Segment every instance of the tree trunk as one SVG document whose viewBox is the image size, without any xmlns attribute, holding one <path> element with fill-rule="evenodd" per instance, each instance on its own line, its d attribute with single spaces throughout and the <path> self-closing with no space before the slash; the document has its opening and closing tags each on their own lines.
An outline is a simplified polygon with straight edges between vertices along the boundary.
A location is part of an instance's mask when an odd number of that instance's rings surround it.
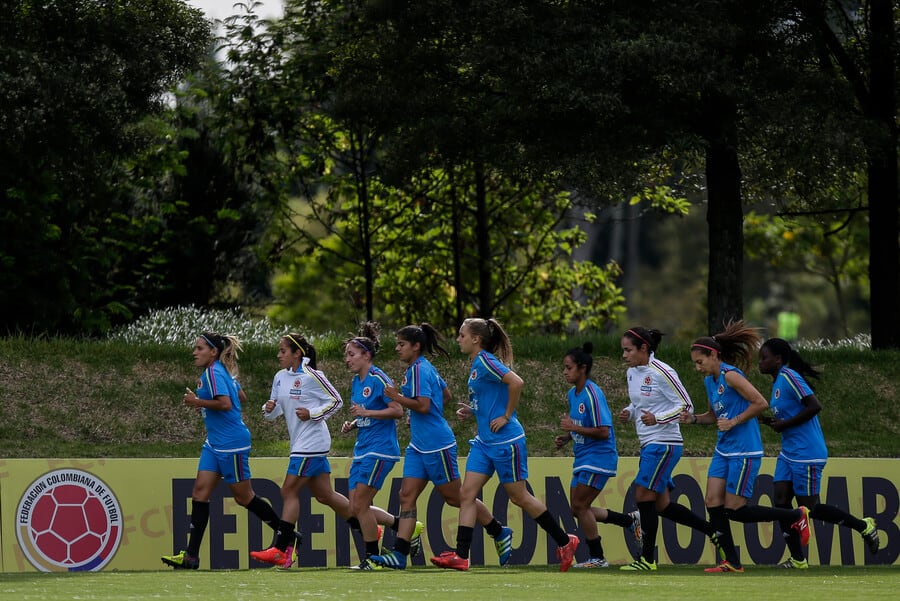
<svg viewBox="0 0 900 601">
<path fill-rule="evenodd" d="M 867 157 L 869 220 L 869 262 L 871 341 L 873 349 L 900 348 L 900 314 L 897 310 L 900 300 L 900 224 L 900 192 L 898 188 L 897 153 L 898 134 L 895 114 L 897 110 L 895 93 L 897 61 L 895 51 L 896 36 L 892 0 L 870 0 L 868 24 L 868 51 L 863 65 L 858 65 L 829 23 L 825 3 L 801 2 L 799 6 L 850 85 L 861 111 L 869 121 L 867 131 L 863 136 Z M 847 10 L 841 3 L 833 3 L 834 10 Z"/>
<path fill-rule="evenodd" d="M 367 155 L 364 149 L 363 136 L 358 136 L 355 140 L 357 146 L 355 161 L 356 177 L 356 188 L 359 211 L 359 233 L 363 264 L 365 287 L 365 300 L 366 320 L 371 321 L 374 317 L 374 278 L 371 241 L 371 229 L 369 217 L 370 213 L 368 192 Z M 350 140 L 352 145 L 354 140 Z"/>
<path fill-rule="evenodd" d="M 451 228 L 451 241 L 453 269 L 453 284 L 456 292 L 455 297 L 455 325 L 461 324 L 465 317 L 464 310 L 464 301 L 466 293 L 462 265 L 462 258 L 464 251 L 462 244 L 460 232 L 463 215 L 459 199 L 459 189 L 455 181 L 455 172 L 452 168 L 449 172 L 451 180 L 450 190 L 452 223 Z"/>
<path fill-rule="evenodd" d="M 489 228 L 489 219 L 487 207 L 485 176 L 483 167 L 480 163 L 475 165 L 476 215 L 475 232 L 476 240 L 478 279 L 479 283 L 478 298 L 478 315 L 485 319 L 493 317 L 494 303 L 491 274 L 493 267 L 490 251 Z"/>
<path fill-rule="evenodd" d="M 873 349 L 900 348 L 900 251 L 898 218 L 900 218 L 900 195 L 898 191 L 897 149 L 898 137 L 895 115 L 897 109 L 895 94 L 896 75 L 895 36 L 891 0 L 871 0 L 871 34 L 869 48 L 871 115 L 873 132 L 866 140 L 868 179 L 870 251 L 869 271 L 871 304 L 871 341 Z"/>
<path fill-rule="evenodd" d="M 741 172 L 737 151 L 736 114 L 734 106 L 730 100 L 719 95 L 713 95 L 709 99 L 705 116 L 708 120 L 706 156 L 706 178 L 708 197 L 707 217 L 709 246 L 707 305 L 709 334 L 720 332 L 728 321 L 741 319 L 743 315 L 743 220 L 741 182 Z"/>
</svg>

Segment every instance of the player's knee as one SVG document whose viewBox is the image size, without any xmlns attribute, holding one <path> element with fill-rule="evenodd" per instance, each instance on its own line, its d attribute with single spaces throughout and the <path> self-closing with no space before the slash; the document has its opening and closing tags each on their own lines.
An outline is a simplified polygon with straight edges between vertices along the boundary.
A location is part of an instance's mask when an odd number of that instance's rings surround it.
<svg viewBox="0 0 900 601">
<path fill-rule="evenodd" d="M 246 507 L 250 504 L 253 499 L 255 495 L 251 493 L 250 495 L 237 493 L 233 495 L 235 502 L 242 507 Z"/>
<path fill-rule="evenodd" d="M 442 495 L 446 503 L 452 507 L 456 508 L 460 507 L 460 489 L 451 490 L 453 491 L 449 493 L 442 491 Z"/>
<path fill-rule="evenodd" d="M 589 507 L 589 505 L 577 500 L 571 503 L 571 514 L 575 517 L 577 517 L 585 512 Z"/>
</svg>

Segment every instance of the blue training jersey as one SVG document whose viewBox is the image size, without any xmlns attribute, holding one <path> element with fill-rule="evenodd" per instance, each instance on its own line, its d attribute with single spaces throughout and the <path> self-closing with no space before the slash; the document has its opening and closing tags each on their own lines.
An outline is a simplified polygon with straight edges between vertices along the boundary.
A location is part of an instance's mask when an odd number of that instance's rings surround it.
<svg viewBox="0 0 900 601">
<path fill-rule="evenodd" d="M 425 413 L 410 411 L 411 447 L 420 452 L 434 452 L 450 448 L 456 444 L 455 436 L 443 414 L 443 390 L 446 386 L 433 365 L 426 357 L 420 356 L 407 369 L 401 387 L 401 393 L 407 398 L 426 397 L 430 399 L 429 410 Z"/>
<path fill-rule="evenodd" d="M 196 392 L 199 399 L 212 400 L 219 396 L 228 396 L 231 400 L 231 408 L 226 411 L 202 408 L 202 412 L 207 432 L 206 444 L 215 451 L 224 452 L 236 452 L 249 451 L 251 444 L 251 434 L 242 419 L 242 411 L 236 383 L 225 367 L 217 360 L 201 374 Z"/>
<path fill-rule="evenodd" d="M 496 433 L 490 431 L 490 423 L 493 419 L 505 415 L 509 398 L 508 385 L 502 382 L 502 378 L 511 370 L 496 357 L 483 349 L 477 354 L 472 363 L 468 384 L 469 401 L 477 422 L 477 439 L 488 445 L 504 444 L 525 437 L 524 430 L 517 418 L 515 411 L 509 422 Z"/>
<path fill-rule="evenodd" d="M 788 428 L 781 432 L 782 442 L 781 456 L 790 461 L 815 463 L 827 461 L 828 453 L 824 436 L 817 416 L 813 416 L 811 419 L 797 426 Z M 773 415 L 779 420 L 790 420 L 806 407 L 801 400 L 814 393 L 802 376 L 794 370 L 783 366 L 773 383 L 770 404 Z"/>
<path fill-rule="evenodd" d="M 581 391 L 577 393 L 574 385 L 568 392 L 569 416 L 576 425 L 592 428 L 605 426 L 609 428 L 609 437 L 605 439 L 590 438 L 574 432 L 570 433 L 574 443 L 574 453 L 573 472 L 585 471 L 613 476 L 616 474 L 618 456 L 613 424 L 613 418 L 603 391 L 594 381 L 588 379 Z"/>
<path fill-rule="evenodd" d="M 743 372 L 736 367 L 722 362 L 718 376 L 706 376 L 704 382 L 710 406 L 718 418 L 732 419 L 746 410 L 750 403 L 734 389 L 729 386 L 724 375 L 732 370 L 744 377 Z M 731 457 L 763 457 L 763 449 L 758 420 L 754 418 L 742 424 L 737 425 L 727 432 L 719 432 L 715 451 L 721 455 Z"/>
<path fill-rule="evenodd" d="M 356 417 L 356 423 L 358 430 L 357 438 L 354 448 L 354 459 L 372 456 L 384 459 L 400 460 L 400 452 L 397 434 L 396 419 L 384 419 L 369 417 Z M 379 368 L 372 366 L 364 379 L 360 380 L 358 374 L 353 377 L 351 388 L 351 402 L 361 405 L 370 410 L 380 410 L 388 408 L 390 401 L 384 394 L 385 385 L 393 385 L 392 380 Z"/>
</svg>

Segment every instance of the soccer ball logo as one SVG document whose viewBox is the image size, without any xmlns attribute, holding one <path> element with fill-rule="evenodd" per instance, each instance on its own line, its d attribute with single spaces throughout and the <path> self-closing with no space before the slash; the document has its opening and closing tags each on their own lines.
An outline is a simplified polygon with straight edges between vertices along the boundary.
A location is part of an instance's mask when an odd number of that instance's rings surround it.
<svg viewBox="0 0 900 601">
<path fill-rule="evenodd" d="M 17 532 L 20 546 L 31 563 L 41 571 L 84 571 L 100 569 L 112 559 L 121 539 L 121 511 L 117 500 L 107 486 L 89 473 L 69 469 L 52 472 L 42 476 L 31 485 L 23 496 L 19 506 Z"/>
</svg>

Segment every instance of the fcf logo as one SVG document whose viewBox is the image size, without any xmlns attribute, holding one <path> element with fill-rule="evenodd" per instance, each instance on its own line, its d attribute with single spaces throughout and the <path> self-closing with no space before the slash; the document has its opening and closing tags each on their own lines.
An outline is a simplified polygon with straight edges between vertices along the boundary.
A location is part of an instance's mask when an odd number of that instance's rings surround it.
<svg viewBox="0 0 900 601">
<path fill-rule="evenodd" d="M 42 571 L 97 571 L 112 559 L 120 544 L 122 532 L 122 514 L 118 500 L 106 484 L 90 473 L 74 469 L 60 469 L 41 476 L 28 487 L 20 499 L 17 511 L 17 538 L 23 553 L 35 568 Z"/>
</svg>

